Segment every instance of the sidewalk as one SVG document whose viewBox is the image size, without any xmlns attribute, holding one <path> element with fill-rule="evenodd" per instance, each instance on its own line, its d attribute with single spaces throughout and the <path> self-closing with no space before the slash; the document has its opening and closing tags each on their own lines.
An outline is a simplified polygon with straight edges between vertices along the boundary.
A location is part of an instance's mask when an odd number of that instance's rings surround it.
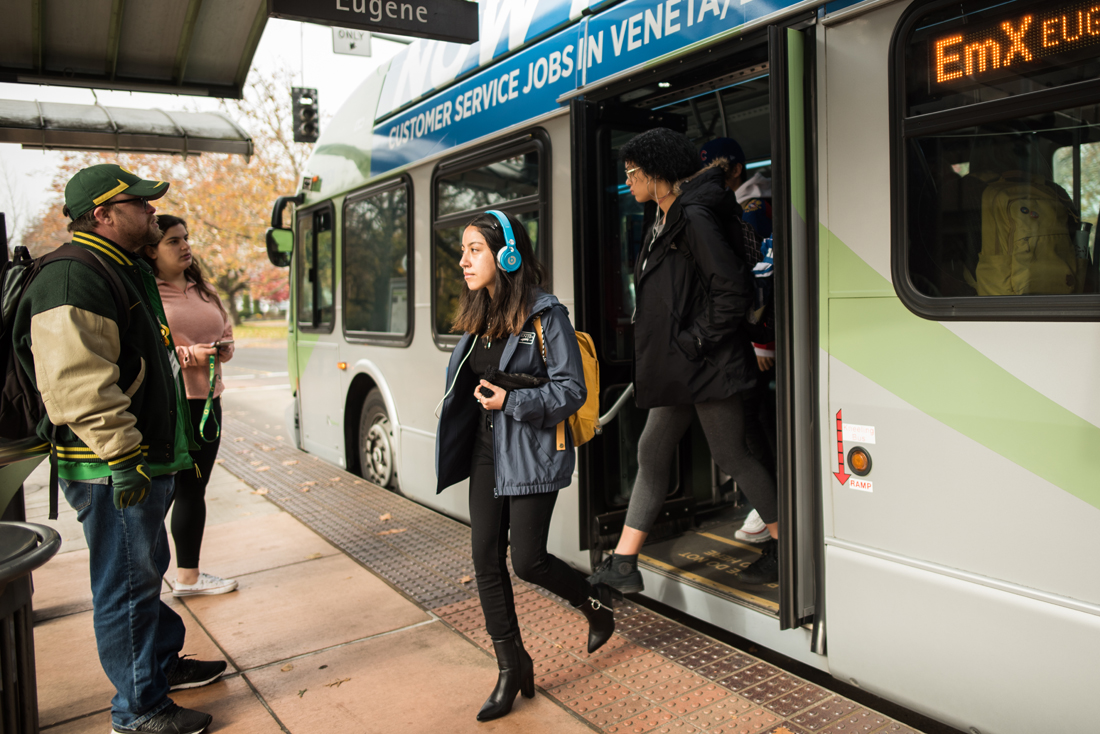
<svg viewBox="0 0 1100 734">
<path fill-rule="evenodd" d="M 240 580 L 240 590 L 223 596 L 174 599 L 166 583 L 164 599 L 184 618 L 188 631 L 184 653 L 211 660 L 226 659 L 230 666 L 224 679 L 204 688 L 173 693 L 176 703 L 213 714 L 212 731 L 236 734 L 362 732 L 590 732 L 583 722 L 540 691 L 533 701 L 522 700 L 509 717 L 480 725 L 473 716 L 496 682 L 495 660 L 433 614 L 420 608 L 218 465 L 208 488 L 208 518 L 203 547 L 203 569 Z M 98 662 L 93 631 L 87 549 L 74 513 L 61 498 L 59 521 L 48 521 L 48 474 L 40 467 L 27 481 L 27 520 L 55 526 L 64 537 L 61 552 L 34 575 L 35 638 L 41 729 L 52 734 L 104 734 L 110 731 L 109 704 L 113 691 Z"/>
<path fill-rule="evenodd" d="M 229 416 L 225 418 L 220 463 L 211 476 L 202 566 L 205 571 L 240 580 L 240 590 L 222 596 L 173 599 L 166 582 L 165 597 L 189 625 L 185 653 L 230 662 L 226 678 L 210 686 L 173 695 L 178 704 L 214 714 L 212 732 L 309 734 L 395 732 L 585 732 L 677 734 L 918 734 L 911 728 L 628 601 L 616 604 L 617 633 L 595 656 L 585 653 L 587 624 L 564 600 L 513 579 L 525 644 L 535 661 L 536 699 L 518 699 L 510 716 L 479 724 L 474 716 L 496 681 L 496 668 L 480 609 L 470 557 L 468 527 L 368 483 Z M 64 542 L 61 553 L 35 574 L 36 647 L 42 729 L 53 734 L 109 731 L 109 701 L 113 692 L 98 664 L 92 629 L 86 548 L 73 512 L 64 504 L 57 525 Z M 41 468 L 28 480 L 27 515 L 31 522 L 47 522 L 46 472 Z"/>
</svg>

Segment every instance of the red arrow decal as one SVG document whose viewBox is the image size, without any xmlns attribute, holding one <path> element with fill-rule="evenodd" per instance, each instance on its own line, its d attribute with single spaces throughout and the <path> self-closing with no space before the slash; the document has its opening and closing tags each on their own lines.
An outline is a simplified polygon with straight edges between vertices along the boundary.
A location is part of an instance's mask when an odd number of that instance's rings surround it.
<svg viewBox="0 0 1100 734">
<path fill-rule="evenodd" d="M 850 474 L 844 473 L 845 466 L 843 448 L 842 423 L 842 410 L 838 410 L 836 417 L 836 433 L 837 439 L 838 471 L 833 473 L 842 486 L 846 484 L 850 478 Z"/>
</svg>

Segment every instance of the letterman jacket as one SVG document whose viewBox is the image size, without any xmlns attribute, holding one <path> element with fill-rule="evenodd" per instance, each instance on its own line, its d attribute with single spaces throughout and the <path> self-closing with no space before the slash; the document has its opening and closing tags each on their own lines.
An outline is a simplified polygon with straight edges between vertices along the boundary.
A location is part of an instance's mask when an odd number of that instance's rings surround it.
<svg viewBox="0 0 1100 734">
<path fill-rule="evenodd" d="M 13 331 L 14 349 L 25 371 L 40 392 L 48 415 L 36 430 L 43 440 L 55 440 L 59 476 L 76 482 L 111 476 L 107 462 L 142 449 L 154 476 L 192 467 L 189 449 L 195 447 L 186 411 L 180 409 L 184 386 L 151 267 L 101 235 L 79 232 L 73 234 L 73 244 L 93 251 L 107 266 L 115 269 L 125 286 L 130 310 L 129 327 L 121 334 L 110 284 L 97 273 L 77 261 L 59 261 L 46 265 L 32 282 L 17 308 Z"/>
</svg>

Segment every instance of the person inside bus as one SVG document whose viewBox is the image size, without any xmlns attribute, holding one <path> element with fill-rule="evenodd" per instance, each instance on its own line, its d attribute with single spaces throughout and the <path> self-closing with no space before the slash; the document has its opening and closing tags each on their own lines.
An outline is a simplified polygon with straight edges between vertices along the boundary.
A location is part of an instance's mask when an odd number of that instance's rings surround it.
<svg viewBox="0 0 1100 734">
<path fill-rule="evenodd" d="M 650 411 L 638 446 L 638 470 L 622 533 L 613 554 L 602 563 L 588 581 L 607 584 L 625 593 L 641 591 L 643 584 L 636 558 L 665 501 L 679 441 L 697 414 L 716 463 L 739 484 L 766 524 L 771 540 L 762 545 L 762 557 L 739 573 L 742 583 L 771 583 L 778 579 L 777 551 L 778 517 L 776 483 L 768 471 L 749 451 L 744 436 L 743 396 L 758 379 L 751 345 L 744 331 L 745 315 L 752 301 L 752 275 L 742 256 L 742 234 L 734 195 L 724 187 L 725 170 L 719 161 L 701 170 L 698 154 L 688 137 L 663 127 L 636 135 L 619 150 L 632 196 L 646 207 L 647 235 L 635 266 L 634 364 L 636 404 Z"/>
<path fill-rule="evenodd" d="M 755 388 L 744 394 L 745 436 L 749 451 L 775 475 L 777 448 L 776 406 L 774 393 L 771 386 L 775 381 L 774 299 L 769 277 L 768 287 L 763 295 L 762 313 L 745 326 L 753 347 L 759 374 Z M 720 137 L 705 143 L 700 151 L 700 160 L 705 165 L 721 160 L 725 161 L 726 170 L 725 187 L 733 192 L 741 209 L 741 219 L 751 226 L 761 243 L 772 236 L 771 181 L 759 170 L 745 181 L 745 155 L 740 144 L 732 138 Z M 736 539 L 755 544 L 766 543 L 771 537 L 757 510 L 753 508 L 735 534 Z M 746 261 L 755 266 L 766 254 L 755 242 L 753 248 L 746 247 Z"/>
<path fill-rule="evenodd" d="M 224 388 L 221 377 L 221 364 L 233 357 L 232 322 L 214 288 L 208 283 L 198 262 L 193 256 L 186 221 L 170 215 L 159 215 L 156 219 L 163 235 L 157 245 L 145 246 L 145 256 L 153 270 L 182 371 L 192 427 L 199 448 L 191 453 L 196 469 L 177 474 L 171 521 L 171 530 L 175 546 L 177 571 L 172 594 L 176 597 L 225 594 L 236 589 L 239 582 L 199 571 L 199 559 L 206 517 L 205 492 L 220 444 L 221 394 Z"/>
<path fill-rule="evenodd" d="M 584 405 L 586 393 L 581 354 L 565 307 L 541 287 L 546 271 L 535 257 L 525 226 L 511 216 L 492 209 L 475 217 L 463 231 L 460 263 L 466 287 L 460 296 L 452 330 L 464 332 L 450 359 L 436 440 L 437 493 L 468 478 L 473 559 L 481 605 L 499 666 L 498 683 L 476 716 L 482 722 L 508 714 L 519 691 L 529 698 L 534 696 L 533 662 L 523 647 L 506 558 L 511 530 L 512 565 L 517 576 L 567 599 L 589 620 L 588 653 L 597 651 L 613 634 L 612 590 L 588 582 L 583 574 L 546 551 L 549 528 L 558 491 L 571 483 L 576 460 L 570 432 L 565 430 L 567 446 L 559 451 L 555 427 Z M 531 386 L 507 390 L 484 377 L 497 374 Z"/>
<path fill-rule="evenodd" d="M 772 236 L 771 179 L 764 176 L 762 170 L 757 170 L 751 177 L 747 178 L 745 168 L 746 159 L 741 145 L 734 139 L 726 137 L 712 139 L 701 147 L 699 156 L 703 165 L 708 165 L 719 159 L 725 159 L 728 165 L 724 182 L 726 188 L 733 191 L 742 212 L 741 218 L 752 227 L 761 241 Z"/>
</svg>

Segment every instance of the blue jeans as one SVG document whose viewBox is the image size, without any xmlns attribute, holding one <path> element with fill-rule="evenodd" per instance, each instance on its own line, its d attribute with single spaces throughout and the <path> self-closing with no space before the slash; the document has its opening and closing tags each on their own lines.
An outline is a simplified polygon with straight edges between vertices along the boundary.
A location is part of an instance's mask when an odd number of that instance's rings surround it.
<svg viewBox="0 0 1100 734">
<path fill-rule="evenodd" d="M 112 724 L 128 728 L 137 727 L 169 705 L 167 674 L 174 669 L 184 642 L 185 628 L 182 619 L 160 599 L 162 577 L 169 566 L 170 554 L 164 519 L 173 495 L 174 475 L 154 478 L 146 502 L 120 511 L 113 506 L 113 487 L 108 485 L 59 479 L 59 484 L 82 526 L 89 547 L 94 627 L 101 666 L 117 691 L 112 701 Z"/>
</svg>

